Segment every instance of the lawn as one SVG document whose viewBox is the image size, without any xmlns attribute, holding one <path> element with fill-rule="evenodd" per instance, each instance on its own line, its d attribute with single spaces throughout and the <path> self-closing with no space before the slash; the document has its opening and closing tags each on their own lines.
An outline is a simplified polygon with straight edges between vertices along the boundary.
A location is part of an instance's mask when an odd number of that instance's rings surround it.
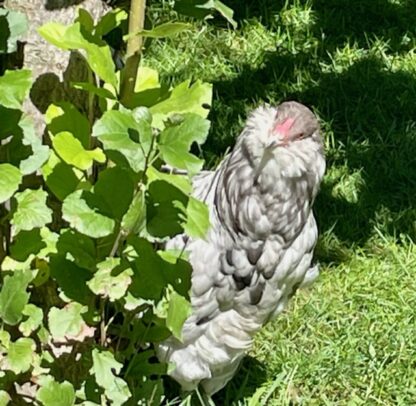
<svg viewBox="0 0 416 406">
<path fill-rule="evenodd" d="M 207 25 L 194 22 L 191 31 L 170 40 L 149 44 L 144 62 L 161 70 L 165 80 L 202 79 L 214 84 L 214 100 L 210 117 L 213 126 L 204 153 L 208 166 L 213 166 L 234 142 L 249 111 L 260 103 L 278 103 L 283 100 L 295 99 L 313 108 L 320 118 L 325 138 L 328 170 L 315 208 L 321 235 L 315 258 L 321 265 L 321 277 L 311 288 L 298 294 L 282 317 L 266 327 L 256 338 L 254 347 L 236 378 L 214 398 L 218 405 L 416 405 L 416 249 L 414 243 L 416 239 L 416 2 L 412 0 L 262 0 L 227 2 L 235 11 L 238 27 L 236 31 L 227 30 L 220 18 Z M 161 14 L 155 5 L 149 16 L 157 20 Z"/>
</svg>

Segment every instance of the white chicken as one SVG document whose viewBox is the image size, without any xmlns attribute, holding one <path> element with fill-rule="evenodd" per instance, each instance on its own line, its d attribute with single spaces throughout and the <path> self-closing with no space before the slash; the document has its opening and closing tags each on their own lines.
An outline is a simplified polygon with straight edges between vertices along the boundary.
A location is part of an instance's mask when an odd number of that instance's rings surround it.
<svg viewBox="0 0 416 406">
<path fill-rule="evenodd" d="M 311 264 L 318 233 L 312 209 L 325 169 L 323 146 L 317 119 L 308 108 L 296 102 L 285 102 L 276 107 L 259 107 L 250 115 L 232 153 L 224 159 L 216 171 L 204 172 L 194 179 L 194 195 L 207 203 L 210 209 L 211 227 L 206 239 L 188 239 L 179 235 L 169 242 L 168 248 L 187 249 L 193 269 L 191 295 L 192 313 L 183 326 L 183 343 L 172 337 L 161 344 L 157 351 L 162 361 L 175 363 L 171 376 L 187 391 L 193 390 L 200 384 L 208 395 L 218 392 L 234 375 L 245 353 L 252 344 L 254 334 L 265 324 L 280 313 L 297 288 L 307 285 L 319 275 L 318 267 Z"/>
</svg>

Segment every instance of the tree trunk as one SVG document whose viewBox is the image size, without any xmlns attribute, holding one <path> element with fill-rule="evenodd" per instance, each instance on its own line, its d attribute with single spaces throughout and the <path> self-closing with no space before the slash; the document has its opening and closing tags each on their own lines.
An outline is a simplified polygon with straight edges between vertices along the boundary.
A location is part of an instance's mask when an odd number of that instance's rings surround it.
<svg viewBox="0 0 416 406">
<path fill-rule="evenodd" d="M 22 51 L 23 67 L 31 70 L 33 75 L 34 83 L 30 93 L 30 99 L 25 102 L 24 109 L 34 120 L 36 129 L 39 135 L 43 134 L 45 126 L 42 115 L 46 110 L 50 103 L 62 101 L 70 101 L 82 111 L 86 111 L 88 104 L 88 93 L 71 88 L 69 82 L 74 81 L 88 82 L 88 68 L 80 53 L 61 50 L 43 40 L 36 30 L 46 22 L 58 22 L 64 24 L 71 24 L 78 14 L 77 8 L 81 7 L 86 10 L 96 19 L 100 18 L 109 8 L 100 0 L 5 0 L 4 6 L 9 9 L 22 12 L 27 16 L 29 28 L 27 34 L 21 40 L 24 44 Z"/>
</svg>

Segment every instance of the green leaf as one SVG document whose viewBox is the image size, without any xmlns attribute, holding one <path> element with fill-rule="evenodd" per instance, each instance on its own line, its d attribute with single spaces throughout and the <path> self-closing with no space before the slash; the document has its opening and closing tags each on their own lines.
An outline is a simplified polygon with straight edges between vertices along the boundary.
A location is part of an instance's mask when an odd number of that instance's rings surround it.
<svg viewBox="0 0 416 406">
<path fill-rule="evenodd" d="M 32 153 L 25 159 L 21 160 L 19 166 L 21 171 L 23 175 L 27 175 L 32 173 L 38 170 L 47 160 L 49 158 L 50 150 L 48 146 L 42 144 L 42 139 L 36 134 L 32 119 L 27 116 L 23 116 L 19 123 L 19 126 L 23 132 L 23 136 L 22 143 L 24 146 L 28 146 L 32 149 Z"/>
<path fill-rule="evenodd" d="M 109 235 L 114 231 L 115 221 L 105 216 L 94 211 L 94 209 L 90 208 L 85 200 L 82 199 L 83 190 L 78 190 L 66 197 L 63 203 L 62 209 L 63 219 L 67 221 L 72 227 L 81 233 L 94 238 L 101 238 Z"/>
<path fill-rule="evenodd" d="M 190 288 L 190 278 L 192 271 L 191 265 L 186 261 L 179 258 L 173 263 L 170 261 L 165 261 L 159 254 L 155 252 L 152 245 L 145 239 L 131 236 L 128 240 L 129 243 L 134 249 L 138 257 L 131 262 L 133 272 L 132 283 L 128 290 L 136 297 L 147 299 L 159 300 L 162 298 L 164 289 L 170 284 L 177 292 L 183 296 L 187 296 Z"/>
<path fill-rule="evenodd" d="M 25 271 L 29 270 L 31 266 L 31 262 L 33 258 L 30 256 L 26 261 L 22 262 L 16 261 L 12 258 L 10 256 L 6 256 L 1 264 L 1 270 L 4 271 L 14 271 L 12 272 L 21 271 Z"/>
<path fill-rule="evenodd" d="M 80 180 L 76 174 L 74 168 L 64 163 L 58 158 L 54 152 L 52 152 L 47 163 L 41 168 L 42 175 L 48 187 L 58 199 L 62 201 L 70 194 L 76 190 L 80 182 Z"/>
<path fill-rule="evenodd" d="M 59 23 L 51 22 L 39 27 L 38 31 L 42 37 L 52 44 L 60 48 L 70 50 L 81 49 L 85 50 L 87 57 L 87 61 L 90 67 L 101 79 L 110 84 L 117 89 L 117 77 L 115 73 L 115 66 L 111 54 L 110 48 L 104 42 L 102 46 L 96 43 L 88 41 L 83 35 L 81 25 L 79 22 L 67 27 Z"/>
<path fill-rule="evenodd" d="M 71 302 L 61 309 L 54 307 L 51 308 L 48 315 L 48 320 L 49 330 L 54 340 L 73 339 L 81 335 L 83 330 L 87 327 L 82 315 L 87 311 L 87 307 L 77 302 Z"/>
<path fill-rule="evenodd" d="M 151 30 L 144 30 L 128 35 L 124 36 L 123 40 L 126 40 L 133 35 L 155 38 L 159 38 L 172 36 L 184 31 L 188 30 L 192 27 L 190 24 L 178 22 L 171 22 L 165 23 L 152 28 Z"/>
<path fill-rule="evenodd" d="M 29 231 L 37 227 L 42 227 L 52 221 L 52 210 L 46 205 L 47 193 L 41 189 L 35 190 L 27 189 L 20 193 L 16 193 L 15 197 L 18 203 L 17 208 L 12 218 L 11 222 L 14 226 L 17 232 L 21 230 Z"/>
<path fill-rule="evenodd" d="M 0 406 L 7 406 L 11 399 L 10 395 L 6 392 L 2 390 L 0 390 Z"/>
<path fill-rule="evenodd" d="M 210 225 L 209 216 L 209 209 L 205 203 L 190 196 L 188 204 L 186 208 L 186 214 L 187 218 L 185 223 L 182 224 L 185 231 L 188 236 L 196 238 L 203 238 L 205 237 Z"/>
<path fill-rule="evenodd" d="M 222 2 L 218 0 L 210 0 L 201 7 L 206 8 L 207 8 L 215 10 L 219 12 L 233 27 L 235 29 L 237 28 L 237 24 L 235 20 L 233 19 L 234 11 Z"/>
<path fill-rule="evenodd" d="M 103 98 L 106 99 L 117 100 L 117 97 L 109 90 L 105 88 L 101 88 L 97 87 L 90 83 L 84 82 L 71 82 L 71 85 L 76 89 L 83 90 Z"/>
<path fill-rule="evenodd" d="M 118 152 L 122 159 L 126 159 L 133 171 L 138 172 L 144 169 L 145 161 L 145 156 L 149 151 L 151 143 L 152 135 L 150 124 L 145 120 L 137 121 L 131 111 L 106 111 L 103 116 L 95 124 L 93 130 L 93 136 L 97 136 L 103 144 L 105 151 L 114 151 Z M 112 160 L 119 161 L 116 156 L 111 156 Z"/>
<path fill-rule="evenodd" d="M 138 70 L 137 79 L 135 86 L 135 93 L 142 92 L 147 90 L 156 89 L 160 89 L 161 86 L 159 80 L 159 74 L 157 70 L 144 66 L 140 66 Z"/>
<path fill-rule="evenodd" d="M 181 340 L 182 334 L 182 327 L 186 320 L 192 312 L 192 308 L 190 303 L 182 296 L 173 291 L 169 296 L 169 306 L 166 320 L 166 324 L 169 329 L 175 337 Z"/>
<path fill-rule="evenodd" d="M 95 28 L 95 35 L 101 37 L 107 34 L 115 28 L 119 26 L 122 22 L 128 19 L 128 13 L 121 9 L 116 9 L 108 12 L 100 19 Z"/>
<path fill-rule="evenodd" d="M 35 259 L 35 269 L 37 270 L 36 275 L 33 281 L 33 285 L 37 287 L 41 286 L 42 285 L 48 281 L 50 276 L 50 268 L 48 262 L 42 259 L 36 258 Z"/>
<path fill-rule="evenodd" d="M 28 145 L 24 145 L 24 136 L 22 131 L 19 125 L 16 130 L 17 131 L 13 131 L 12 136 L 1 146 L 0 151 L 0 160 L 8 163 L 12 165 L 20 168 L 21 162 L 31 157 L 32 152 L 32 148 Z"/>
<path fill-rule="evenodd" d="M 56 248 L 56 244 L 58 240 L 58 234 L 54 233 L 55 232 L 50 231 L 50 229 L 46 227 L 42 227 L 44 228 L 41 228 L 40 233 L 42 239 L 46 245 L 46 247 L 42 248 L 38 255 L 39 258 L 49 258 L 50 254 L 53 254 L 57 252 Z"/>
<path fill-rule="evenodd" d="M 45 406 L 71 406 L 75 404 L 75 391 L 72 384 L 66 381 L 59 383 L 51 379 L 41 386 L 36 395 L 36 399 L 40 402 Z"/>
<path fill-rule="evenodd" d="M 33 279 L 32 272 L 20 270 L 14 272 L 11 276 L 7 275 L 4 277 L 3 284 L 0 293 L 0 318 L 6 323 L 10 325 L 16 325 L 22 318 L 22 313 L 24 308 L 28 302 L 29 298 L 29 294 L 26 290 L 30 281 Z"/>
<path fill-rule="evenodd" d="M 100 148 L 96 148 L 93 150 L 85 150 L 80 141 L 74 137 L 71 133 L 65 131 L 59 133 L 53 137 L 52 142 L 54 149 L 62 159 L 66 163 L 74 166 L 81 170 L 88 170 L 93 164 L 94 160 L 100 163 L 104 163 L 106 159 L 105 155 Z"/>
<path fill-rule="evenodd" d="M 204 83 L 198 80 L 191 85 L 190 80 L 186 80 L 174 88 L 171 93 L 170 97 L 151 107 L 150 110 L 153 116 L 153 126 L 159 129 L 165 128 L 163 122 L 170 116 L 174 114 L 194 113 L 204 118 L 206 118 L 209 112 L 208 108 L 211 104 L 212 100 L 212 85 L 210 84 Z"/>
<path fill-rule="evenodd" d="M 156 180 L 149 184 L 146 202 L 147 216 L 147 229 L 149 233 L 156 237 L 171 237 L 184 231 L 181 225 L 184 210 L 181 208 L 186 206 L 188 201 L 188 197 L 173 185 L 162 180 Z"/>
<path fill-rule="evenodd" d="M 6 349 L 9 347 L 11 340 L 11 338 L 10 333 L 2 329 L 0 329 L 0 345 Z"/>
<path fill-rule="evenodd" d="M 0 116 L 2 119 L 0 127 L 0 139 L 8 138 L 11 134 L 15 134 L 21 132 L 19 127 L 19 123 L 22 117 L 22 111 L 13 109 L 5 108 L 0 103 Z M 3 144 L 2 149 L 6 146 Z"/>
<path fill-rule="evenodd" d="M 7 17 L 3 14 L 2 13 L 3 9 L 0 9 L 0 55 L 4 54 L 8 52 L 8 39 L 10 36 L 9 21 L 8 23 Z"/>
<path fill-rule="evenodd" d="M 100 351 L 94 348 L 92 352 L 93 364 L 91 371 L 95 376 L 97 383 L 104 389 L 106 397 L 111 400 L 113 405 L 121 405 L 132 396 L 125 381 L 115 375 L 115 374 L 119 374 L 123 365 L 115 360 L 113 354 L 108 351 Z"/>
<path fill-rule="evenodd" d="M 25 14 L 8 9 L 0 8 L 0 16 L 4 18 L 2 18 L 0 23 L 5 25 L 1 28 L 7 26 L 7 43 L 5 47 L 1 46 L 0 49 L 1 54 L 3 50 L 6 53 L 11 53 L 16 52 L 17 48 L 17 41 L 26 33 L 28 26 L 27 19 Z"/>
<path fill-rule="evenodd" d="M 97 265 L 98 269 L 94 276 L 87 284 L 93 293 L 107 298 L 112 302 L 121 298 L 124 296 L 131 281 L 132 269 L 126 269 L 114 276 L 112 274 L 116 268 L 120 266 L 120 258 L 109 258 Z"/>
<path fill-rule="evenodd" d="M 50 261 L 50 274 L 56 281 L 59 287 L 63 292 L 67 298 L 71 299 L 83 304 L 90 304 L 93 296 L 85 283 L 91 278 L 92 274 L 89 270 L 79 266 L 65 257 L 60 255 L 52 255 Z M 68 257 L 72 254 L 68 253 Z M 76 261 L 80 261 L 79 257 Z M 71 251 L 74 252 L 74 247 Z"/>
<path fill-rule="evenodd" d="M 124 231 L 128 234 L 132 233 L 137 234 L 142 230 L 145 224 L 146 219 L 146 215 L 145 194 L 143 190 L 139 190 L 134 196 L 132 201 L 126 213 L 123 217 L 121 225 Z"/>
<path fill-rule="evenodd" d="M 62 231 L 57 244 L 57 251 L 63 256 L 67 258 L 70 256 L 72 261 L 78 266 L 92 271 L 96 269 L 96 260 L 97 254 L 94 241 L 89 237 L 70 229 Z"/>
<path fill-rule="evenodd" d="M 13 243 L 10 247 L 11 256 L 15 259 L 19 261 L 24 261 L 31 255 L 36 255 L 42 248 L 47 247 L 41 236 L 40 230 L 41 229 L 37 228 L 32 230 L 19 232 L 13 239 Z"/>
<path fill-rule="evenodd" d="M 202 167 L 203 161 L 188 152 L 193 142 L 200 144 L 204 142 L 208 134 L 210 122 L 195 114 L 187 114 L 183 122 L 178 125 L 166 128 L 161 134 L 159 148 L 165 162 L 175 168 L 185 169 L 191 174 L 197 173 Z"/>
<path fill-rule="evenodd" d="M 14 166 L 7 163 L 3 163 L 5 164 L 0 164 L 0 204 L 10 199 L 17 190 L 22 180 L 22 175 L 18 168 L 14 167 Z"/>
<path fill-rule="evenodd" d="M 153 359 L 157 356 L 153 349 L 149 349 L 135 354 L 134 358 L 129 363 L 127 377 L 148 377 L 151 375 L 164 375 L 167 371 L 167 364 L 155 363 Z M 134 331 L 141 336 L 149 332 L 152 328 L 137 320 L 134 321 Z M 168 335 L 168 338 L 171 334 L 170 331 L 162 326 L 163 332 L 159 327 L 161 326 L 153 326 L 164 336 Z M 152 341 L 155 337 L 155 334 L 152 334 Z M 162 340 L 154 340 L 159 342 Z"/>
<path fill-rule="evenodd" d="M 94 194 L 99 202 L 98 208 L 99 206 L 101 212 L 115 219 L 121 220 L 123 216 L 127 211 L 132 201 L 134 192 L 135 184 L 128 171 L 118 167 L 112 167 L 100 172 L 97 182 L 94 187 Z"/>
<path fill-rule="evenodd" d="M 48 108 L 45 114 L 45 118 L 48 129 L 53 135 L 66 131 L 71 133 L 74 137 L 80 141 L 85 149 L 89 148 L 90 138 L 90 133 L 91 131 L 90 124 L 86 116 L 80 113 L 76 107 L 70 103 L 66 102 L 62 102 L 55 104 L 51 104 Z"/>
<path fill-rule="evenodd" d="M 0 76 L 0 104 L 7 108 L 16 109 L 20 109 L 24 100 L 26 97 L 32 84 L 32 78 L 30 70 L 17 70 L 11 71 L 7 70 L 3 76 Z"/>
<path fill-rule="evenodd" d="M 219 0 L 176 0 L 175 2 L 174 9 L 180 13 L 186 15 L 198 18 L 206 18 L 212 14 L 212 11 L 218 11 L 236 30 L 237 24 L 233 17 L 234 11 Z"/>
<path fill-rule="evenodd" d="M 170 174 L 161 172 L 157 170 L 153 167 L 149 167 L 146 173 L 148 178 L 148 183 L 150 183 L 157 180 L 161 180 L 166 182 L 174 186 L 180 190 L 187 195 L 192 192 L 192 186 L 190 181 L 188 177 L 177 174 Z"/>
<path fill-rule="evenodd" d="M 134 248 L 138 256 L 132 264 L 133 273 L 133 279 L 129 289 L 133 296 L 145 299 L 153 299 L 158 300 L 162 297 L 163 291 L 167 284 L 166 280 L 163 273 L 163 267 L 164 263 L 154 250 L 151 244 L 143 238 L 131 237 L 128 241 Z"/>
<path fill-rule="evenodd" d="M 19 330 L 24 336 L 28 337 L 32 332 L 36 330 L 42 325 L 43 317 L 43 313 L 42 309 L 32 304 L 27 304 L 21 313 L 29 318 L 19 324 Z"/>
<path fill-rule="evenodd" d="M 32 365 L 33 356 L 36 348 L 36 343 L 30 338 L 19 338 L 17 341 L 10 343 L 8 350 L 7 358 L 8 368 L 15 373 L 18 374 L 28 371 Z"/>
<path fill-rule="evenodd" d="M 75 21 L 75 22 L 79 22 L 84 29 L 90 34 L 94 29 L 94 20 L 90 13 L 87 10 L 80 8 L 78 10 L 78 16 Z"/>
</svg>

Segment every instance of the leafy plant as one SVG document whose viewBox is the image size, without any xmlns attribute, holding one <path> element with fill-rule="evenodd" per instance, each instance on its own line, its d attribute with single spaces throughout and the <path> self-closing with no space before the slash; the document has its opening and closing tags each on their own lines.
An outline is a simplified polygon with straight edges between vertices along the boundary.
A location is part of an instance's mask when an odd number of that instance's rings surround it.
<svg viewBox="0 0 416 406">
<path fill-rule="evenodd" d="M 31 72 L 27 70 L 6 71 L 0 78 L 0 236 L 1 287 L 0 292 L 0 404 L 30 400 L 40 405 L 159 404 L 163 394 L 162 376 L 169 366 L 157 363 L 154 346 L 173 334 L 180 339 L 182 326 L 189 312 L 190 265 L 182 252 L 160 250 L 166 240 L 180 233 L 203 238 L 209 226 L 206 205 L 191 196 L 191 177 L 201 169 L 203 162 L 190 152 L 192 144 L 203 144 L 211 123 L 206 119 L 212 96 L 211 84 L 186 81 L 170 90 L 161 85 L 156 71 L 142 66 L 137 69 L 141 47 L 129 49 L 126 67 L 122 72 L 117 71 L 104 36 L 127 19 L 127 13 L 119 10 L 111 11 L 96 23 L 86 11 L 80 9 L 78 19 L 70 27 L 51 22 L 40 28 L 39 33 L 58 48 L 81 52 L 90 68 L 90 81 L 71 85 L 86 92 L 90 109 L 84 114 L 67 101 L 50 105 L 45 114 L 47 140 L 42 140 L 22 107 L 32 85 Z M 138 38 L 172 35 L 189 27 L 181 23 L 170 23 L 148 30 L 131 30 L 127 38 L 130 45 Z M 4 51 L 12 52 L 19 29 L 11 25 L 9 30 L 0 33 Z M 164 163 L 188 171 L 189 176 L 179 176 L 161 171 Z M 0 17 L 14 18 L 23 27 L 22 17 L 1 12 Z M 133 77 L 133 84 L 122 85 Z"/>
</svg>

